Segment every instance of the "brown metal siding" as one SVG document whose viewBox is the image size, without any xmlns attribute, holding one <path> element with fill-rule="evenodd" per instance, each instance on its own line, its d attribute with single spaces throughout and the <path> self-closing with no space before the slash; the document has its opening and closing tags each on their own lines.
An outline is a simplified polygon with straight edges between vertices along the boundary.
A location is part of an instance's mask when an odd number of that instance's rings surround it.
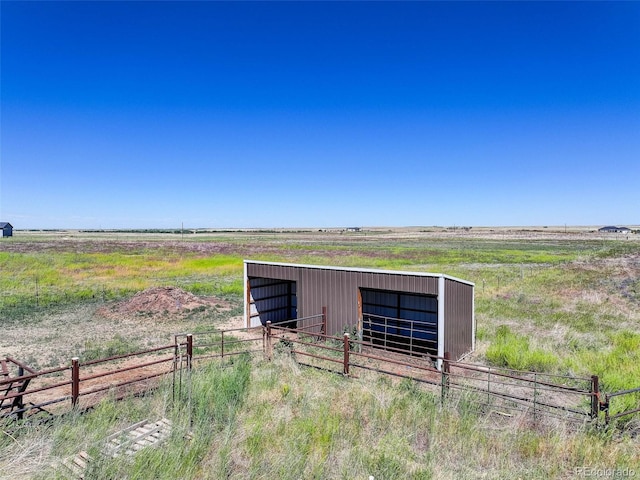
<svg viewBox="0 0 640 480">
<path fill-rule="evenodd" d="M 359 287 L 437 295 L 438 291 L 438 278 L 378 272 L 365 272 L 291 266 L 268 265 L 247 263 L 247 276 L 297 281 L 297 295 L 298 317 L 305 317 L 321 313 L 323 305 L 327 307 L 327 334 L 341 333 L 344 327 L 356 325 L 358 321 L 357 296 Z"/>
<path fill-rule="evenodd" d="M 472 329 L 474 287 L 473 286 L 445 278 L 445 288 L 444 297 L 445 309 L 444 316 L 445 320 L 444 333 L 444 350 L 450 352 L 452 359 L 457 360 L 472 350 L 472 342 L 474 333 Z"/>
<path fill-rule="evenodd" d="M 286 267 L 288 266 L 259 264 L 247 263 L 247 275 L 250 277 L 259 277 L 297 281 L 298 279 L 298 268 Z"/>
<path fill-rule="evenodd" d="M 395 273 L 356 271 L 289 265 L 273 265 L 254 263 L 247 263 L 247 276 L 252 277 L 259 277 L 295 281 L 297 285 L 297 298 L 298 318 L 321 314 L 323 305 L 327 307 L 327 333 L 331 335 L 342 332 L 344 327 L 356 325 L 358 321 L 358 288 L 368 288 L 438 296 L 438 276 L 413 275 L 409 273 Z M 472 349 L 473 329 L 473 285 L 464 283 L 445 277 L 444 333 L 439 331 L 439 335 L 444 335 L 444 351 L 450 351 L 452 359 L 458 359 Z"/>
</svg>

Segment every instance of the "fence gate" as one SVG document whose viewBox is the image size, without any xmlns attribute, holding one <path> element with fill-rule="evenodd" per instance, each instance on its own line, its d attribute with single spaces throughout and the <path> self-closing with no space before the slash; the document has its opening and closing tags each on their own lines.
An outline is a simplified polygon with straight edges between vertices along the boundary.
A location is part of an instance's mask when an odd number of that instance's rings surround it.
<svg viewBox="0 0 640 480">
<path fill-rule="evenodd" d="M 438 301 L 436 296 L 420 294 L 361 288 L 363 327 L 363 340 L 387 350 L 401 351 L 413 355 L 436 355 L 438 344 Z"/>
</svg>

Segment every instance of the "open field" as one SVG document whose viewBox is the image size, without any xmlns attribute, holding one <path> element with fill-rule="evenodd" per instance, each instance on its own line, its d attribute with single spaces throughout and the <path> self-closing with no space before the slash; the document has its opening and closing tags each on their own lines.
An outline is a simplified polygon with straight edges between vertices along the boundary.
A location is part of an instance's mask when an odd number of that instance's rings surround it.
<svg viewBox="0 0 640 480">
<path fill-rule="evenodd" d="M 628 386 L 637 369 L 633 349 L 640 341 L 640 235 L 619 237 L 593 233 L 591 229 L 504 229 L 443 230 L 418 228 L 353 232 L 328 231 L 274 232 L 227 232 L 188 234 L 93 233 L 69 232 L 17 232 L 15 237 L 0 242 L 0 306 L 4 333 L 2 350 L 15 355 L 34 346 L 56 350 L 56 337 L 64 346 L 84 344 L 82 329 L 92 331 L 89 342 L 96 342 L 96 335 L 106 341 L 116 334 L 132 338 L 142 346 L 150 346 L 158 335 L 222 319 L 213 308 L 154 319 L 126 316 L 104 318 L 99 308 L 149 287 L 170 285 L 227 302 L 238 312 L 242 296 L 242 258 L 315 264 L 324 264 L 444 273 L 475 281 L 479 348 L 473 360 L 494 362 L 516 368 L 604 375 L 604 382 L 614 389 Z M 55 363 L 55 358 L 33 358 L 40 366 Z M 612 363 L 621 374 L 606 373 Z"/>
<path fill-rule="evenodd" d="M 354 232 L 308 230 L 299 232 L 255 231 L 181 233 L 73 232 L 15 232 L 16 237 L 0 240 L 0 324 L 2 328 L 0 356 L 12 355 L 39 368 L 67 363 L 72 355 L 89 358 L 107 352 L 121 352 L 168 343 L 173 333 L 238 323 L 242 299 L 242 258 L 262 260 L 437 272 L 470 280 L 476 283 L 477 350 L 470 359 L 474 362 L 555 373 L 600 376 L 603 390 L 613 391 L 640 386 L 640 235 L 601 235 L 588 228 L 450 229 L 417 227 L 409 229 L 373 229 Z M 330 381 L 290 368 L 288 372 L 270 373 L 262 368 L 252 370 L 249 398 L 254 406 L 262 397 L 283 402 L 266 410 L 241 409 L 233 428 L 226 426 L 223 446 L 203 450 L 194 471 L 183 478 L 197 478 L 201 468 L 229 468 L 237 478 L 275 478 L 284 464 L 301 465 L 289 478 L 352 478 L 345 464 L 360 475 L 376 471 L 383 478 L 476 478 L 477 472 L 488 471 L 487 478 L 506 478 L 509 471 L 535 478 L 571 478 L 566 469 L 589 464 L 604 467 L 632 465 L 638 470 L 637 438 L 616 438 L 590 433 L 527 432 L 527 426 L 498 427 L 476 416 L 449 412 L 423 428 L 435 437 L 404 439 L 396 427 L 409 420 L 395 419 L 391 405 L 407 405 L 409 417 L 414 408 L 427 408 L 428 398 L 419 406 L 391 387 L 366 384 L 352 393 L 352 404 L 365 404 L 375 418 L 389 418 L 390 423 L 367 424 L 374 430 L 358 431 L 355 424 L 325 432 L 311 420 L 317 415 L 343 420 L 348 404 L 336 404 Z M 168 311 L 151 314 L 114 308 L 140 290 L 161 286 L 177 287 L 211 300 L 208 305 L 173 314 Z M 445 465 L 461 475 L 446 475 L 434 458 L 449 445 L 463 457 L 465 445 L 455 443 L 454 435 L 465 435 L 479 445 L 480 456 L 456 469 L 453 453 Z M 368 452 L 348 450 L 340 459 L 341 442 L 360 437 L 377 447 Z M 269 459 L 261 444 L 268 438 L 280 438 L 278 458 Z M 298 441 L 298 435 L 311 435 L 306 449 L 286 452 L 285 444 Z M 309 391 L 305 381 L 325 385 L 327 392 Z M 272 421 L 259 427 L 255 417 L 268 411 Z M 389 440 L 402 454 L 394 455 L 376 435 Z M 303 403 L 324 398 L 335 407 L 325 407 Z M 322 466 L 330 457 L 338 466 L 323 473 Z M 500 446 L 492 453 L 490 446 L 494 437 Z M 255 386 L 268 381 L 270 387 L 264 391 Z M 289 456 L 312 465 L 308 470 Z M 516 453 L 508 452 L 510 442 L 516 442 Z M 278 428 L 282 419 L 294 422 Z M 536 459 L 542 457 L 547 464 L 538 466 Z"/>
</svg>

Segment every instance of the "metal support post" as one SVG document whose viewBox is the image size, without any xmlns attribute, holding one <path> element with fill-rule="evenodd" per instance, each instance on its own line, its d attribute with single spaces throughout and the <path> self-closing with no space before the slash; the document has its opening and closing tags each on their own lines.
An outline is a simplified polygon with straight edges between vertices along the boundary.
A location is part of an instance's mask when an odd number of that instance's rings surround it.
<svg viewBox="0 0 640 480">
<path fill-rule="evenodd" d="M 450 352 L 445 352 L 444 354 L 441 375 L 441 401 L 444 405 L 444 401 L 448 392 L 449 386 L 450 361 Z"/>
<path fill-rule="evenodd" d="M 193 336 L 192 334 L 188 334 L 186 335 L 187 343 L 187 353 L 186 351 L 187 359 L 187 367 L 188 371 L 190 371 L 192 367 L 193 351 Z"/>
<path fill-rule="evenodd" d="M 349 343 L 350 337 L 349 333 L 344 333 L 343 340 L 344 347 L 343 349 L 344 353 L 343 362 L 343 371 L 344 375 L 349 375 L 350 352 L 350 345 Z"/>
<path fill-rule="evenodd" d="M 71 380 L 71 398 L 72 406 L 75 407 L 77 406 L 79 395 L 79 386 L 80 382 L 79 369 L 79 357 L 72 357 Z"/>
<path fill-rule="evenodd" d="M 267 357 L 268 361 L 272 361 L 272 338 L 271 325 L 271 321 L 267 321 L 266 324 L 266 335 L 267 349 L 266 347 L 267 353 Z"/>
<path fill-rule="evenodd" d="M 599 410 L 599 377 L 596 375 L 592 375 L 591 380 L 591 413 L 590 415 L 592 420 L 597 419 Z"/>
</svg>

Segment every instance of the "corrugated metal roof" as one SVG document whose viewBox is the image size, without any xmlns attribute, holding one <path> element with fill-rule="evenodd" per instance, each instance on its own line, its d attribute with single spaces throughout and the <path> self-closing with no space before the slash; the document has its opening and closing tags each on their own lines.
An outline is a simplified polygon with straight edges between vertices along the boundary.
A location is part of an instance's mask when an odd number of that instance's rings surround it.
<svg viewBox="0 0 640 480">
<path fill-rule="evenodd" d="M 318 265 L 298 264 L 275 262 L 270 262 L 254 260 L 249 260 L 245 259 L 243 263 L 252 264 L 271 265 L 276 266 L 328 270 L 368 273 L 376 273 L 398 275 L 406 275 L 436 278 L 443 278 L 469 285 L 474 286 L 476 285 L 472 282 L 444 274 L 436 273 L 409 271 L 403 271 L 379 269 L 344 267 Z"/>
</svg>

